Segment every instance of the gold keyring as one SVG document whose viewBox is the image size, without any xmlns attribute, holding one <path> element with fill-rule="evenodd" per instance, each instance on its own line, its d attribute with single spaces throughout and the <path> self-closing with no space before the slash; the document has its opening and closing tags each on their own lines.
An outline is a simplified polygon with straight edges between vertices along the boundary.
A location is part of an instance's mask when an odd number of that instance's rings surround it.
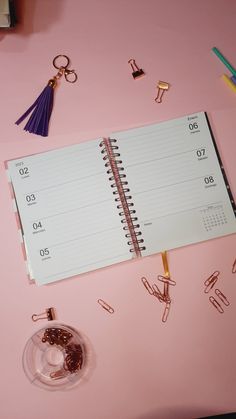
<svg viewBox="0 0 236 419">
<path fill-rule="evenodd" d="M 75 83 L 77 81 L 78 77 L 75 71 L 76 70 L 69 70 L 65 69 L 64 73 L 66 81 L 70 83 Z M 70 75 L 72 75 L 72 78 L 70 78 Z"/>
<path fill-rule="evenodd" d="M 68 66 L 70 62 L 69 58 L 65 55 L 62 55 L 60 54 L 56 56 L 53 60 L 53 65 L 56 69 L 60 69 L 61 68 L 66 69 Z M 66 65 L 62 66 L 63 65 L 56 65 L 56 61 L 61 57 L 62 57 L 66 59 Z"/>
</svg>

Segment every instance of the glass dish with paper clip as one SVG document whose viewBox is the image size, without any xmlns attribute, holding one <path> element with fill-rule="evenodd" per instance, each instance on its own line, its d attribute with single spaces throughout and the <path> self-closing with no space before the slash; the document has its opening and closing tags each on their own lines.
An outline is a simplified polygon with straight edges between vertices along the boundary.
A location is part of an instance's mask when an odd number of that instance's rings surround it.
<svg viewBox="0 0 236 419">
<path fill-rule="evenodd" d="M 26 375 L 30 382 L 40 387 L 50 390 L 65 390 L 73 387 L 79 383 L 85 374 L 87 362 L 86 348 L 84 339 L 80 333 L 71 327 L 63 324 L 56 323 L 49 327 L 45 327 L 35 332 L 27 342 L 24 349 L 23 356 L 23 368 Z"/>
</svg>

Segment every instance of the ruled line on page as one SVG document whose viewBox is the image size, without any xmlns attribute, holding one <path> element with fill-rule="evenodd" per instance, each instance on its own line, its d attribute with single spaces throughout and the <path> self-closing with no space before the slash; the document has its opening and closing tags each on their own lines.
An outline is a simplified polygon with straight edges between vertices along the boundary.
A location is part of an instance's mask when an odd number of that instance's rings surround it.
<svg viewBox="0 0 236 419">
<path fill-rule="evenodd" d="M 162 160 L 174 157 L 179 156 L 196 151 L 202 147 L 204 146 L 199 146 L 199 147 L 189 150 L 179 153 L 177 153 L 173 154 L 158 158 L 148 160 L 144 160 L 141 162 L 130 164 L 125 166 L 127 167 L 125 168 L 129 167 L 140 166 L 144 164 L 151 163 L 153 162 Z"/>
<path fill-rule="evenodd" d="M 214 174 L 215 173 L 210 173 L 202 176 L 193 178 L 179 182 L 178 182 L 171 184 L 166 185 L 157 187 L 157 188 L 146 189 L 142 191 L 138 192 L 132 194 L 132 196 L 140 195 L 141 194 L 146 193 L 160 189 L 164 189 L 169 187 L 174 186 L 185 183 L 190 183 L 192 181 L 204 178 L 206 176 L 213 176 Z"/>
<path fill-rule="evenodd" d="M 63 241 L 63 242 L 51 244 L 47 244 L 47 247 L 52 248 L 54 248 L 60 246 L 67 245 L 67 244 L 81 240 L 85 238 L 88 238 L 94 236 L 98 236 L 109 231 L 112 231 L 117 230 L 117 227 L 113 227 L 113 228 L 104 229 L 99 231 L 93 232 L 95 233 L 86 234 L 82 236 L 78 236 L 70 240 Z"/>
<path fill-rule="evenodd" d="M 63 212 L 59 212 L 48 216 L 40 217 L 40 215 L 36 218 L 31 219 L 32 222 L 38 220 L 39 217 L 41 219 L 39 220 L 44 220 L 55 217 L 62 215 L 63 215 L 78 211 L 82 209 L 89 208 L 106 202 L 110 202 L 110 200 L 108 199 L 100 201 L 96 201 L 96 203 L 89 204 L 84 206 L 73 208 L 75 209 L 68 210 Z"/>
<path fill-rule="evenodd" d="M 140 220 L 139 219 L 140 223 L 145 223 L 154 220 L 172 215 L 174 215 L 190 211 L 195 210 L 202 208 L 207 208 L 214 205 L 222 205 L 222 201 L 217 201 L 219 202 L 214 202 L 199 206 L 195 207 L 193 207 L 186 209 L 174 212 L 166 213 L 157 217 L 149 218 L 144 220 Z"/>
</svg>

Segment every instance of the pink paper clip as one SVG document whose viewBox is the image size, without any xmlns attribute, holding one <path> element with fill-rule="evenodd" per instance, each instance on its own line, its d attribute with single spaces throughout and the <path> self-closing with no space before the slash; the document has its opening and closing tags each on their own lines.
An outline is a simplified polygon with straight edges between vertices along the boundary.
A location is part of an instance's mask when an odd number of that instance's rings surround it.
<svg viewBox="0 0 236 419">
<path fill-rule="evenodd" d="M 171 303 L 169 300 L 166 304 L 162 318 L 162 322 L 166 322 L 167 319 L 170 311 L 170 307 Z"/>
<path fill-rule="evenodd" d="M 142 277 L 141 280 L 143 284 L 149 293 L 149 294 L 153 295 L 154 293 L 153 289 L 149 282 L 148 281 L 145 277 Z"/>
<path fill-rule="evenodd" d="M 215 293 L 223 303 L 227 306 L 231 305 L 230 304 L 230 303 L 227 299 L 225 295 L 218 289 L 217 290 L 216 288 Z"/>
<path fill-rule="evenodd" d="M 153 294 L 161 303 L 164 301 L 165 301 L 165 297 L 164 296 L 161 292 L 157 285 L 155 284 L 154 283 L 152 287 L 154 291 Z"/>
<path fill-rule="evenodd" d="M 176 285 L 176 282 L 169 277 L 164 276 L 160 275 L 158 275 L 157 279 L 162 282 L 167 283 L 170 285 L 174 285 L 172 286 Z"/>
<path fill-rule="evenodd" d="M 218 277 L 220 273 L 219 271 L 215 271 L 210 277 L 208 277 L 204 283 L 206 286 L 204 292 L 207 293 L 213 288 L 216 283 L 218 279 Z"/>
<path fill-rule="evenodd" d="M 216 271 L 214 272 L 205 280 L 204 284 L 207 285 L 216 277 L 218 277 L 220 273 L 220 271 Z"/>
<path fill-rule="evenodd" d="M 217 310 L 220 313 L 224 313 L 224 311 L 222 307 L 218 301 L 212 296 L 211 297 L 210 295 L 209 300 L 212 304 Z"/>
<path fill-rule="evenodd" d="M 232 272 L 233 274 L 236 273 L 236 260 L 235 258 L 232 268 Z"/>
<path fill-rule="evenodd" d="M 101 306 L 103 308 L 111 314 L 115 313 L 114 312 L 114 308 L 112 307 L 107 303 L 103 300 L 102 299 L 98 299 L 97 301 Z"/>
</svg>

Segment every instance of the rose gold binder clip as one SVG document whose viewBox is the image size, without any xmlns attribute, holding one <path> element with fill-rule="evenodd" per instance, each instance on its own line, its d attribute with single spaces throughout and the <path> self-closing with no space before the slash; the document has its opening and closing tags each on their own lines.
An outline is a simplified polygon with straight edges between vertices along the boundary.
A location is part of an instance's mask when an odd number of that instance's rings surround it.
<svg viewBox="0 0 236 419">
<path fill-rule="evenodd" d="M 218 301 L 212 296 L 211 297 L 210 295 L 209 300 L 212 304 L 217 310 L 220 313 L 224 313 L 224 311 L 222 307 Z"/>
<path fill-rule="evenodd" d="M 162 98 L 165 91 L 169 90 L 170 84 L 166 82 L 162 81 L 159 81 L 157 85 L 157 95 L 155 99 L 155 102 L 160 103 L 162 102 Z"/>
<path fill-rule="evenodd" d="M 207 293 L 213 288 L 217 281 L 220 273 L 219 271 L 216 271 L 214 272 L 206 279 L 204 283 L 206 286 L 204 292 Z"/>
<path fill-rule="evenodd" d="M 224 305 L 229 306 L 230 304 L 230 303 L 224 294 L 218 289 L 217 290 L 216 288 L 215 293 L 221 301 L 222 301 Z"/>
<path fill-rule="evenodd" d="M 39 320 L 46 319 L 49 321 L 55 320 L 56 316 L 55 309 L 52 307 L 48 308 L 46 308 L 45 312 L 38 314 L 33 314 L 31 318 L 35 322 Z"/>
<path fill-rule="evenodd" d="M 143 77 L 145 74 L 143 70 L 138 67 L 134 59 L 132 58 L 133 59 L 129 59 L 128 63 L 131 65 L 132 71 L 132 75 L 134 79 L 137 79 Z"/>
<path fill-rule="evenodd" d="M 233 264 L 232 267 L 232 273 L 235 274 L 236 272 L 236 259 L 235 259 Z"/>
<path fill-rule="evenodd" d="M 103 300 L 102 299 L 98 299 L 97 301 L 101 306 L 103 308 L 111 314 L 115 312 L 114 311 L 113 307 L 112 307 L 107 303 Z"/>
</svg>

